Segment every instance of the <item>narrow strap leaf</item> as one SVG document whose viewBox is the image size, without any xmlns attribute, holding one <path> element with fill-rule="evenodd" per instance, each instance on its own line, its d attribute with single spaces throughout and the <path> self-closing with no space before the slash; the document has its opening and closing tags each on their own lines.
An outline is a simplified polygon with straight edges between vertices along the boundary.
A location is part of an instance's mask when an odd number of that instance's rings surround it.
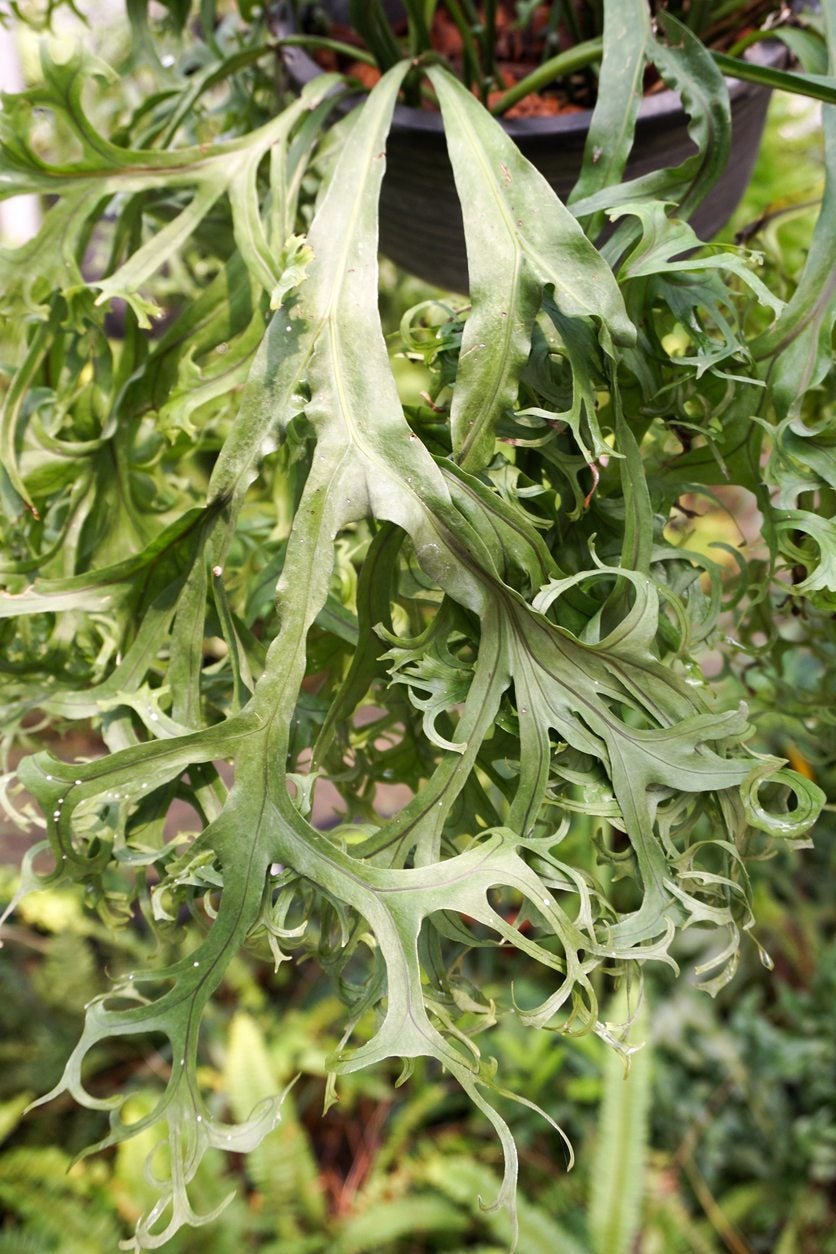
<svg viewBox="0 0 836 1254">
<path fill-rule="evenodd" d="M 712 51 L 713 61 L 726 77 L 739 79 L 777 90 L 784 91 L 822 101 L 830 105 L 836 104 L 836 84 L 831 76 L 808 73 L 786 71 Z"/>
<path fill-rule="evenodd" d="M 571 204 L 619 181 L 632 148 L 636 119 L 643 96 L 643 82 L 647 48 L 651 36 L 648 0 L 604 0 L 604 49 L 598 84 L 597 97 L 585 145 L 581 173 L 566 203 Z M 596 238 L 603 224 L 603 215 L 599 213 L 586 225 L 590 238 Z"/>
<path fill-rule="evenodd" d="M 533 323 L 545 289 L 553 290 L 554 300 L 565 316 L 594 318 L 599 322 L 601 343 L 610 352 L 614 343 L 632 343 L 635 333 L 611 272 L 543 177 L 520 152 L 499 125 L 451 75 L 437 68 L 427 71 L 436 90 L 446 124 L 447 142 L 464 216 L 473 309 L 465 330 L 451 416 L 454 452 L 459 463 L 469 471 L 480 470 L 492 453 L 496 423 L 515 400 L 519 376 L 528 356 Z"/>
</svg>

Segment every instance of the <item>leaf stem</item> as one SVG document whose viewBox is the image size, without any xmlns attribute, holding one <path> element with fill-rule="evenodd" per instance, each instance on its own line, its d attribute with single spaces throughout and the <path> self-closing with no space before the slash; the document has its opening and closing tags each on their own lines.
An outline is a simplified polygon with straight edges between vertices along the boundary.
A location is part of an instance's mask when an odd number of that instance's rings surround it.
<svg viewBox="0 0 836 1254">
<path fill-rule="evenodd" d="M 715 63 L 724 75 L 771 88 L 817 99 L 829 104 L 836 104 L 836 85 L 831 77 L 779 70 L 714 51 L 711 55 Z"/>
<path fill-rule="evenodd" d="M 601 36 L 582 43 L 557 55 L 544 63 L 506 91 L 491 107 L 491 112 L 496 116 L 500 116 L 527 95 L 539 91 L 561 77 L 583 68 L 599 60 L 603 52 L 603 40 Z"/>
<path fill-rule="evenodd" d="M 328 37 L 298 34 L 284 36 L 275 40 L 275 47 L 292 46 L 310 47 L 316 49 L 323 49 L 332 51 L 339 55 L 345 56 L 372 66 L 378 66 L 378 61 L 372 53 L 361 47 Z"/>
<path fill-rule="evenodd" d="M 481 65 L 477 45 L 473 35 L 473 31 L 458 0 L 447 0 L 447 9 L 461 37 L 463 46 L 462 54 L 463 62 L 462 67 L 463 81 L 468 88 L 472 87 L 474 83 L 482 83 Z"/>
</svg>

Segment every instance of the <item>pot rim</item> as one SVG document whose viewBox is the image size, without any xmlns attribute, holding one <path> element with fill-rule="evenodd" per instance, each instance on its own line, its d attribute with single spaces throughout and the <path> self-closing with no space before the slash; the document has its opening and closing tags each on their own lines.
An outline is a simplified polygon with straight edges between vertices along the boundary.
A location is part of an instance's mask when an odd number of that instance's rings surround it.
<svg viewBox="0 0 836 1254">
<path fill-rule="evenodd" d="M 584 135 L 589 130 L 593 109 L 585 108 L 574 112 L 529 118 L 498 118 L 509 137 L 515 140 L 548 135 Z M 440 112 L 418 109 L 398 103 L 394 110 L 391 130 L 408 131 L 433 135 L 443 135 L 444 127 Z M 642 98 L 637 117 L 637 124 L 683 115 L 679 92 L 666 88 Z M 292 81 L 302 87 L 325 72 L 303 47 L 289 46 L 279 50 L 286 69 Z M 758 64 L 779 69 L 787 60 L 787 49 L 778 39 L 766 39 L 747 47 L 743 58 Z M 732 105 L 741 96 L 772 90 L 770 88 L 724 75 Z M 276 23 L 276 33 L 293 30 L 292 19 L 280 15 Z M 357 101 L 368 93 L 357 92 Z"/>
</svg>

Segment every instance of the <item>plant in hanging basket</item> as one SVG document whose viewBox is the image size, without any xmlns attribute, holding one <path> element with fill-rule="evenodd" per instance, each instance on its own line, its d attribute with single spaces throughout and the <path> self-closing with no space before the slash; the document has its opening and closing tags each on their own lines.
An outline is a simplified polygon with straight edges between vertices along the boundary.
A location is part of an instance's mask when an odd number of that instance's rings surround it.
<svg viewBox="0 0 836 1254">
<path fill-rule="evenodd" d="M 395 2 L 353 5 L 342 0 L 327 0 L 316 5 L 302 5 L 277 23 L 276 34 L 283 40 L 283 60 L 294 86 L 313 81 L 325 64 L 346 69 L 369 86 L 397 53 L 440 56 L 502 118 L 505 130 L 563 200 L 581 202 L 576 211 L 596 236 L 602 225 L 602 214 L 583 215 L 583 198 L 608 186 L 680 167 L 713 142 L 694 133 L 694 128 L 711 124 L 711 95 L 722 98 L 718 75 L 705 58 L 701 100 L 687 99 L 701 73 L 692 62 L 690 78 L 682 79 L 679 60 L 668 55 L 667 42 L 680 42 L 679 27 L 667 20 L 677 6 L 660 7 L 655 20 L 645 2 L 614 7 L 604 28 L 596 5 L 470 6 Z M 786 8 L 768 1 L 755 6 L 741 4 L 735 13 L 695 31 L 688 26 L 680 35 L 695 51 L 705 38 L 739 51 L 750 63 L 718 53 L 731 101 L 731 138 L 716 176 L 700 201 L 684 196 L 682 181 L 656 187 L 656 194 L 670 197 L 701 238 L 709 239 L 726 224 L 747 185 L 759 147 L 771 84 L 817 91 L 815 82 L 779 72 L 790 47 L 800 50 L 812 66 L 820 69 L 823 44 L 813 31 L 795 25 L 775 26 L 775 17 L 789 17 Z M 381 194 L 381 249 L 395 262 L 431 283 L 456 291 L 468 291 L 464 230 L 440 112 L 425 99 L 419 108 L 414 97 L 396 107 L 387 149 L 387 171 Z M 291 38 L 307 24 L 354 41 L 340 58 L 327 41 Z M 369 61 L 351 61 L 364 41 Z M 566 46 L 552 57 L 554 42 Z M 403 35 L 399 46 L 392 32 Z"/>
<path fill-rule="evenodd" d="M 671 18 L 654 54 L 681 86 L 698 152 L 683 164 L 615 186 L 588 152 L 581 172 L 583 217 L 607 210 L 616 228 L 601 252 L 479 99 L 439 63 L 421 67 L 440 106 L 468 242 L 471 306 L 434 321 L 420 308 L 403 321 L 405 349 L 431 372 L 427 404 L 401 404 L 378 314 L 378 208 L 390 126 L 412 59 L 389 67 L 363 104 L 326 131 L 338 78 L 318 75 L 295 101 L 277 103 L 262 20 L 212 23 L 204 5 L 202 43 L 179 6 L 162 27 L 133 5 L 133 43 L 121 76 L 79 52 L 60 62 L 44 46 L 39 84 L 3 102 L 2 194 L 38 193 L 50 202 L 38 238 L 0 255 L 8 336 L 1 475 L 4 736 L 8 747 L 32 746 L 33 725 L 95 733 L 97 753 L 35 751 L 21 761 L 8 805 L 45 832 L 24 862 L 21 891 L 74 882 L 110 927 L 145 927 L 160 943 L 156 965 L 114 973 L 112 990 L 88 1005 L 82 1036 L 53 1091 L 110 1115 L 103 1147 L 155 1130 L 148 1175 L 157 1196 L 127 1246 L 158 1249 L 184 1224 L 202 1223 L 189 1189 L 208 1148 L 246 1152 L 272 1131 L 282 1112 L 278 1093 L 238 1124 L 201 1084 L 201 1022 L 243 946 L 277 965 L 306 963 L 345 1000 L 345 1037 L 327 1064 L 329 1102 L 346 1072 L 426 1058 L 449 1074 L 498 1132 L 506 1166 L 498 1203 L 514 1210 L 518 1152 L 499 1103 L 508 1096 L 489 1052 L 496 1014 L 517 1014 L 532 1031 L 592 1032 L 625 1049 L 600 1000 L 615 977 L 637 994 L 648 963 L 676 968 L 675 941 L 684 928 L 701 928 L 714 940 L 699 973 L 710 992 L 729 981 L 753 923 L 746 861 L 784 840 L 803 845 L 825 799 L 817 784 L 751 738 L 764 685 L 806 735 L 817 710 L 783 664 L 796 652 L 815 657 L 836 596 L 825 392 L 832 327 L 836 117 L 828 110 L 826 199 L 797 288 L 778 296 L 742 249 L 705 248 L 669 205 L 697 206 L 723 168 L 731 134 L 726 85 L 707 50 Z M 769 558 L 737 554 L 730 566 L 671 542 L 665 525 L 678 504 L 729 482 L 754 494 Z M 84 1080 L 87 1057 L 107 1038 L 155 1042 L 159 1093 L 140 1121 L 128 1120 L 130 1090 L 92 1094 Z M 498 949 L 538 975 L 539 1001 L 518 1005 L 509 960 L 497 1000 L 480 987 L 475 956 Z M 721 685 L 702 676 L 698 652 L 711 643 L 725 658 Z M 125 302 L 124 338 L 110 340 L 104 318 L 113 301 Z M 321 784 L 335 788 L 340 812 L 321 823 Z M 408 800 L 386 814 L 380 791 L 396 782 Z M 610 171 L 627 160 L 629 126 L 609 159 Z"/>
</svg>

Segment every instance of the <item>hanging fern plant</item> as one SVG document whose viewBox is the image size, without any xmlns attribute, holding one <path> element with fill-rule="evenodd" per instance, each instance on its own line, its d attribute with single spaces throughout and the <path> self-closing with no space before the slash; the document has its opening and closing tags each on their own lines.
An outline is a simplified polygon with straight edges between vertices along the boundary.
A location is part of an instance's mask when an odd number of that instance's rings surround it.
<svg viewBox="0 0 836 1254">
<path fill-rule="evenodd" d="M 139 1222 L 130 1248 L 159 1248 L 181 1225 L 211 1220 L 192 1211 L 188 1186 L 206 1149 L 251 1149 L 280 1119 L 280 1093 L 239 1124 L 226 1123 L 198 1084 L 202 1014 L 242 945 L 284 962 L 316 961 L 347 1002 L 344 1046 L 329 1062 L 333 1097 L 341 1074 L 390 1060 L 436 1059 L 494 1125 L 506 1157 L 499 1203 L 514 1209 L 517 1149 L 495 1100 L 506 1096 L 483 1036 L 497 1011 L 467 974 L 472 949 L 501 944 L 541 967 L 549 990 L 538 1005 L 512 1007 L 532 1029 L 619 1036 L 598 1010 L 601 978 L 673 960 L 676 933 L 695 924 L 724 938 L 702 975 L 709 991 L 729 980 L 751 916 L 745 860 L 775 839 L 803 842 L 825 799 L 814 782 L 751 748 L 746 706 L 723 700 L 693 659 L 707 641 L 779 639 L 771 608 L 788 597 L 809 637 L 834 604 L 832 489 L 822 398 L 833 318 L 834 118 L 827 107 L 828 186 L 805 273 L 785 302 L 762 282 L 750 253 L 701 245 L 676 208 L 697 204 L 723 163 L 729 128 L 725 83 L 702 44 L 669 18 L 656 55 L 660 72 L 682 87 L 699 153 L 676 171 L 604 188 L 589 163 L 571 213 L 472 95 L 440 66 L 426 69 L 442 111 L 467 233 L 472 305 L 428 321 L 422 308 L 404 320 L 405 344 L 431 373 L 430 404 L 402 406 L 378 315 L 377 210 L 388 128 L 408 63 L 399 62 L 323 142 L 337 78 L 324 76 L 276 114 L 262 29 L 229 20 L 172 66 L 156 61 L 151 30 L 135 5 L 134 59 L 124 83 L 92 56 L 42 57 L 42 84 L 3 102 L 3 196 L 33 191 L 51 200 L 37 239 L 1 254 L 4 312 L 13 320 L 2 424 L 4 707 L 8 743 L 30 739 L 33 710 L 46 725 L 96 729 L 102 749 L 85 755 L 39 751 L 21 761 L 18 779 L 45 817 L 46 835 L 26 859 L 21 891 L 72 879 L 113 925 L 142 916 L 161 937 L 188 925 L 195 937 L 188 959 L 122 974 L 88 1009 L 83 1035 L 55 1089 L 111 1116 L 103 1147 L 164 1123 L 168 1148 L 150 1161 L 160 1200 Z M 668 542 L 664 528 L 675 501 L 729 481 L 752 491 L 762 512 L 769 559 L 728 576 L 718 562 Z M 95 1097 L 84 1088 L 84 1059 L 105 1037 L 162 1035 L 168 1071 L 157 1105 L 136 1123 L 122 1121 L 125 1092 Z M 327 830 L 311 821 L 322 780 L 337 788 L 343 816 Z M 411 797 L 396 814 L 381 817 L 377 790 L 396 781 Z M 580 227 L 605 211 L 617 226 L 600 252 Z M 177 800 L 189 800 L 200 830 L 188 836 L 166 819 Z M 157 87 L 137 97 L 153 55 Z"/>
</svg>

